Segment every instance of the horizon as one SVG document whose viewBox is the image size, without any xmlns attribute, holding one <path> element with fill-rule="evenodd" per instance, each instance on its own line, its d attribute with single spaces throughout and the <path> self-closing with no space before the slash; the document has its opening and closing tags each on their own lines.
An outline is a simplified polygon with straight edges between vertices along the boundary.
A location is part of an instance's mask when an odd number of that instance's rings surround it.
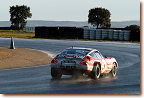
<svg viewBox="0 0 144 98">
<path fill-rule="evenodd" d="M 72 26 L 79 27 L 86 26 L 90 26 L 92 25 L 88 24 L 88 21 L 54 21 L 40 20 L 28 20 L 27 25 L 25 26 L 29 27 L 42 26 Z M 139 25 L 140 27 L 140 21 L 134 20 L 132 21 L 112 21 L 111 23 L 111 27 L 121 27 L 121 28 L 131 25 Z M 8 27 L 12 24 L 11 23 L 10 21 L 0 21 L 0 27 Z"/>
<path fill-rule="evenodd" d="M 62 22 L 89 22 L 87 21 L 67 21 L 55 20 L 26 20 L 29 21 L 49 21 Z M 128 20 L 120 21 L 122 20 L 118 21 L 110 21 L 113 22 L 126 22 L 137 21 L 141 21 L 139 20 Z M 5 21 L 9 22 L 11 21 L 5 20 L 0 20 L 0 22 Z"/>
</svg>

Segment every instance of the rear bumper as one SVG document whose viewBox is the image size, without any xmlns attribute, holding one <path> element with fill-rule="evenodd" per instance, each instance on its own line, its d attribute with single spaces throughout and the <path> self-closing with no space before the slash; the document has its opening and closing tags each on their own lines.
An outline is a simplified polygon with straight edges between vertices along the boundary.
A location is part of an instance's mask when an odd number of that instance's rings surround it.
<svg viewBox="0 0 144 98">
<path fill-rule="evenodd" d="M 58 68 L 71 69 L 76 69 L 83 70 L 87 70 L 87 65 L 77 65 L 79 64 L 75 65 L 65 65 L 53 64 L 53 62 L 50 66 L 52 67 L 50 68 Z"/>
<path fill-rule="evenodd" d="M 86 66 L 80 66 L 82 65 L 78 66 L 67 66 L 55 65 L 56 66 L 52 65 L 51 64 L 51 68 L 53 68 L 61 70 L 64 75 L 71 75 L 76 72 L 84 73 L 88 73 L 87 68 Z"/>
</svg>

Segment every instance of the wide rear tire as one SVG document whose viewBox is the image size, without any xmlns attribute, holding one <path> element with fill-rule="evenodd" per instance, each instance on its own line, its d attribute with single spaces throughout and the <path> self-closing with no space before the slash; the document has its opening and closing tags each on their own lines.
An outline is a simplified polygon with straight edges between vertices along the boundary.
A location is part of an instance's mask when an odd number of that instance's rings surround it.
<svg viewBox="0 0 144 98">
<path fill-rule="evenodd" d="M 110 73 L 111 78 L 112 77 L 116 77 L 117 72 L 116 74 L 117 69 L 116 64 L 114 64 L 112 69 Z"/>
<path fill-rule="evenodd" d="M 55 68 L 51 68 L 51 75 L 53 79 L 61 79 L 62 75 L 62 73 L 61 69 Z"/>
<path fill-rule="evenodd" d="M 92 71 L 90 75 L 91 78 L 96 80 L 100 78 L 100 67 L 98 63 L 96 66 L 94 66 Z"/>
</svg>

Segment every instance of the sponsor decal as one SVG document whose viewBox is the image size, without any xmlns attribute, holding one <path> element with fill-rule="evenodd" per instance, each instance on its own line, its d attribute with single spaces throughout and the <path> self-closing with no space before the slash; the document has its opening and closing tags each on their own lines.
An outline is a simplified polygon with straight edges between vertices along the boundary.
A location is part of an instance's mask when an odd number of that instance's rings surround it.
<svg viewBox="0 0 144 98">
<path fill-rule="evenodd" d="M 58 57 L 63 58 L 79 58 L 83 59 L 85 57 L 81 55 L 58 55 Z"/>
<path fill-rule="evenodd" d="M 76 56 L 76 58 L 80 58 L 83 59 L 85 57 L 83 56 Z"/>
</svg>

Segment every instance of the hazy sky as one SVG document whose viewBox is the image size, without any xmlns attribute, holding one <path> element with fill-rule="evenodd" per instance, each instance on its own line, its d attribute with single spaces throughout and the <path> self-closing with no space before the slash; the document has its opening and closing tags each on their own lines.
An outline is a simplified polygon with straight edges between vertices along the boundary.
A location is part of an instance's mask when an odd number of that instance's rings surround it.
<svg viewBox="0 0 144 98">
<path fill-rule="evenodd" d="M 28 19 L 29 20 L 46 20 L 51 21 L 49 20 L 62 21 L 87 21 L 88 17 L 88 13 L 91 8 L 100 7 L 102 7 L 108 9 L 111 13 L 111 19 L 112 21 L 116 21 L 135 20 L 140 20 L 140 1 L 138 0 L 1 0 L 0 7 L 0 21 L 8 21 L 10 17 L 9 10 L 9 6 L 16 5 L 24 5 L 22 4 L 29 6 L 31 9 L 32 14 L 32 18 Z"/>
</svg>

